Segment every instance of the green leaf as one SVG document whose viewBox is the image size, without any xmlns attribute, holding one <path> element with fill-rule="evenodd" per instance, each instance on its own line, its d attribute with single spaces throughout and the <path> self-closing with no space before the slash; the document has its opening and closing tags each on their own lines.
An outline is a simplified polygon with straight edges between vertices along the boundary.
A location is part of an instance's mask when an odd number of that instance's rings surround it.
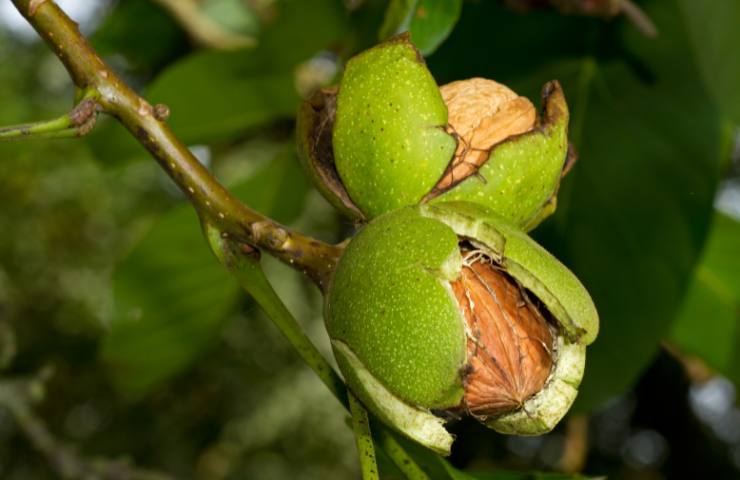
<svg viewBox="0 0 740 480">
<path fill-rule="evenodd" d="M 647 39 L 627 24 L 623 33 L 624 53 L 621 60 L 585 64 L 572 88 L 578 103 L 573 107 L 583 116 L 572 119 L 581 158 L 564 193 L 562 209 L 556 220 L 566 259 L 592 293 L 603 321 L 599 340 L 589 349 L 586 372 L 577 406 L 586 410 L 631 387 L 646 366 L 650 363 L 677 314 L 690 277 L 701 252 L 709 226 L 721 159 L 722 131 L 719 112 L 706 91 L 702 89 L 699 69 L 686 35 L 686 24 L 675 1 L 651 1 L 643 5 L 662 33 L 657 40 Z"/>
<path fill-rule="evenodd" d="M 492 6 L 467 6 L 458 28 L 430 62 L 432 68 L 451 78 L 479 75 L 495 78 L 534 98 L 542 84 L 554 78 L 561 79 L 571 112 L 570 134 L 580 158 L 562 185 L 556 215 L 536 231 L 534 235 L 579 276 L 593 297 L 601 318 L 601 331 L 595 343 L 588 348 L 586 371 L 577 402 L 579 409 L 590 409 L 630 388 L 653 358 L 676 317 L 708 230 L 720 163 L 722 139 L 721 114 L 703 85 L 698 61 L 688 37 L 687 21 L 676 0 L 649 0 L 642 4 L 661 32 L 657 39 L 647 39 L 623 19 L 609 25 L 597 19 L 575 18 L 543 13 L 519 16 Z M 486 54 L 479 50 L 460 55 L 465 45 L 486 44 Z M 496 32 L 496 37 L 516 40 L 486 43 L 486 32 Z M 539 35 L 521 36 L 521 31 L 536 31 Z"/>
<path fill-rule="evenodd" d="M 151 0 L 131 0 L 124 2 L 119 2 L 96 31 L 91 40 L 94 47 L 103 56 L 123 55 L 128 63 L 127 68 L 148 74 L 159 69 L 167 62 L 184 53 L 183 46 L 187 44 L 187 36 L 169 15 Z"/>
<path fill-rule="evenodd" d="M 238 293 L 227 273 L 214 261 L 200 235 L 198 218 L 190 207 L 181 207 L 165 216 L 118 268 L 114 278 L 116 313 L 102 347 L 103 360 L 110 365 L 115 382 L 124 392 L 136 396 L 143 394 L 171 375 L 188 366 L 196 355 L 212 342 L 227 313 L 233 308 Z"/>
<path fill-rule="evenodd" d="M 210 143 L 229 140 L 240 136 L 251 129 L 279 120 L 293 118 L 301 99 L 296 89 L 294 76 L 297 65 L 323 50 L 337 43 L 347 28 L 346 14 L 341 0 L 318 0 L 311 2 L 296 0 L 282 0 L 275 4 L 276 20 L 267 26 L 254 49 L 227 52 L 217 51 L 199 51 L 170 64 L 147 88 L 143 95 L 153 104 L 164 103 L 170 107 L 171 115 L 168 122 L 180 140 L 187 144 Z M 118 160 L 137 160 L 149 158 L 146 151 L 124 128 L 109 119 L 101 118 L 101 122 L 89 139 L 97 156 L 107 162 Z M 121 29 L 131 22 L 131 18 L 121 22 Z M 321 25 L 320 29 L 306 28 L 306 25 Z M 144 35 L 149 44 L 158 41 Z"/>
<path fill-rule="evenodd" d="M 190 366 L 203 351 L 214 343 L 225 320 L 234 307 L 239 293 L 239 287 L 213 256 L 202 236 L 199 221 L 191 206 L 181 205 L 163 217 L 119 266 L 114 275 L 114 289 L 116 313 L 102 347 L 102 359 L 111 367 L 114 381 L 123 392 L 134 397 L 146 394 L 162 382 Z M 294 220 L 301 211 L 308 186 L 301 173 L 291 148 L 232 191 L 254 209 L 285 223 Z"/>
<path fill-rule="evenodd" d="M 722 110 L 736 125 L 740 123 L 740 89 L 737 82 L 740 77 L 740 55 L 736 52 L 740 43 L 740 3 L 736 0 L 714 0 L 710 2 L 698 2 L 694 0 L 680 0 L 679 4 L 687 25 L 692 46 L 707 86 Z"/>
<path fill-rule="evenodd" d="M 625 58 L 621 61 L 585 62 L 574 82 L 575 110 L 583 116 L 574 118 L 572 125 L 582 156 L 564 193 L 561 212 L 555 219 L 566 259 L 593 294 L 602 319 L 600 338 L 589 350 L 586 373 L 577 405 L 586 410 L 631 387 L 656 353 L 661 339 L 667 334 L 677 314 L 691 273 L 699 257 L 708 228 L 720 162 L 721 131 L 719 113 L 701 84 L 700 73 L 685 32 L 685 23 L 675 3 L 653 1 L 644 5 L 662 33 L 657 40 L 647 40 L 629 26 L 624 35 Z"/>
<path fill-rule="evenodd" d="M 208 51 L 195 54 L 169 68 L 152 84 L 147 96 L 154 102 L 168 104 L 172 113 L 169 122 L 177 135 L 187 143 L 207 142 L 226 139 L 248 128 L 273 121 L 281 117 L 288 117 L 294 113 L 300 99 L 294 87 L 292 72 L 281 68 L 270 68 L 261 61 L 246 62 L 248 55 L 241 51 L 232 52 Z"/>
<path fill-rule="evenodd" d="M 202 3 L 202 13 L 228 30 L 234 32 L 246 35 L 253 35 L 257 33 L 259 29 L 260 23 L 258 15 L 249 7 L 251 6 L 242 0 L 208 0 Z"/>
<path fill-rule="evenodd" d="M 427 56 L 433 53 L 445 39 L 449 36 L 458 20 L 462 9 L 462 0 L 392 0 L 387 8 L 385 18 L 379 33 L 380 39 L 384 40 L 396 34 L 409 31 L 412 39 L 423 55 Z"/>
<path fill-rule="evenodd" d="M 670 339 L 683 352 L 699 356 L 711 367 L 740 385 L 740 222 L 717 212 L 706 249 L 692 281 L 679 316 L 670 333 Z"/>
<path fill-rule="evenodd" d="M 278 19 L 258 40 L 257 49 L 228 52 L 203 52 L 194 54 L 168 68 L 148 89 L 147 98 L 153 103 L 166 103 L 171 111 L 170 124 L 177 135 L 187 143 L 207 142 L 232 138 L 250 128 L 283 118 L 293 117 L 301 99 L 295 87 L 294 73 L 296 65 L 324 49 L 339 38 L 345 27 L 343 6 L 339 0 L 321 0 L 312 2 L 284 0 L 276 5 Z M 321 25 L 310 29 L 309 25 Z"/>
</svg>

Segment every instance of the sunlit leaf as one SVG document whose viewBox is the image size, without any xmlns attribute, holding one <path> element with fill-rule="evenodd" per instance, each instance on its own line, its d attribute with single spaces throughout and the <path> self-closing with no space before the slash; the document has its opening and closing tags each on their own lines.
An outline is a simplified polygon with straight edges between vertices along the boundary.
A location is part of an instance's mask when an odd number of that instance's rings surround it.
<svg viewBox="0 0 740 480">
<path fill-rule="evenodd" d="M 460 17 L 462 6 L 462 0 L 392 0 L 387 8 L 385 19 L 379 33 L 381 40 L 386 39 L 390 36 L 404 32 L 409 32 L 414 43 L 424 55 L 431 55 L 449 35 Z"/>
<path fill-rule="evenodd" d="M 241 0 L 210 0 L 202 3 L 202 10 L 205 15 L 231 31 L 248 35 L 254 35 L 259 30 L 259 19 L 255 12 L 249 8 L 249 4 Z"/>
<path fill-rule="evenodd" d="M 717 212 L 705 252 L 697 268 L 679 317 L 670 334 L 670 339 L 683 352 L 699 356 L 711 367 L 740 384 L 740 222 Z"/>
<path fill-rule="evenodd" d="M 332 0 L 309 2 L 285 0 L 274 6 L 279 13 L 276 21 L 258 40 L 256 49 L 231 52 L 208 52 L 198 53 L 169 68 L 152 84 L 147 93 L 150 101 L 166 103 L 172 111 L 170 122 L 174 131 L 186 142 L 203 142 L 230 137 L 249 128 L 281 118 L 289 118 L 295 114 L 300 98 L 295 86 L 294 74 L 295 66 L 325 48 L 338 37 L 343 27 L 343 8 L 341 2 Z M 321 25 L 321 28 L 306 28 L 310 25 Z"/>
</svg>

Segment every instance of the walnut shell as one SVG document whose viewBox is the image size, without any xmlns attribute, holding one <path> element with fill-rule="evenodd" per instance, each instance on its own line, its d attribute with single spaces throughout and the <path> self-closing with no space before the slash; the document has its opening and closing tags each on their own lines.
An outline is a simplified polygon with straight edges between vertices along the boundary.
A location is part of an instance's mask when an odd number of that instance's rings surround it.
<svg viewBox="0 0 740 480">
<path fill-rule="evenodd" d="M 513 136 L 528 132 L 535 128 L 537 121 L 537 113 L 535 107 L 527 98 L 519 96 L 509 88 L 492 80 L 481 78 L 472 78 L 467 80 L 455 81 L 440 87 L 440 92 L 448 108 L 448 122 L 447 131 L 457 137 L 458 144 L 453 161 L 442 179 L 437 185 L 437 189 L 446 189 L 473 174 L 488 160 L 492 147 Z"/>
<path fill-rule="evenodd" d="M 463 253 L 463 265 L 460 278 L 450 283 L 466 323 L 468 370 L 465 376 L 464 406 L 472 415 L 491 416 L 498 415 L 521 408 L 527 400 L 542 390 L 551 372 L 553 364 L 553 335 L 551 327 L 541 310 L 529 297 L 524 288 L 508 275 L 483 252 L 478 249 Z"/>
</svg>

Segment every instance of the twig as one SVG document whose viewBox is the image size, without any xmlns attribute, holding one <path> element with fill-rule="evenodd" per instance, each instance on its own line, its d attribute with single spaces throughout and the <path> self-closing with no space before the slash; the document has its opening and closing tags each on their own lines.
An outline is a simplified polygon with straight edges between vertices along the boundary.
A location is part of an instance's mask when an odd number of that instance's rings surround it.
<svg viewBox="0 0 740 480">
<path fill-rule="evenodd" d="M 115 460 L 100 458 L 85 458 L 69 446 L 63 443 L 52 434 L 41 419 L 33 411 L 30 405 L 43 398 L 44 382 L 49 376 L 49 371 L 42 371 L 38 376 L 29 379 L 0 381 L 0 405 L 9 411 L 22 431 L 34 448 L 43 454 L 59 478 L 68 479 L 99 480 L 174 480 L 171 476 L 161 473 L 137 468 L 124 460 Z"/>
<path fill-rule="evenodd" d="M 707 364 L 704 360 L 697 356 L 685 352 L 676 344 L 665 339 L 662 343 L 663 349 L 677 361 L 683 368 L 687 377 L 692 383 L 699 384 L 705 383 L 717 375 Z"/>
<path fill-rule="evenodd" d="M 621 4 L 620 7 L 622 12 L 644 36 L 651 38 L 654 38 L 658 36 L 658 29 L 652 20 L 640 7 L 630 0 L 621 0 Z"/>
<path fill-rule="evenodd" d="M 82 90 L 98 92 L 97 102 L 102 110 L 118 119 L 153 156 L 189 199 L 201 217 L 206 218 L 229 236 L 264 250 L 306 274 L 324 291 L 341 251 L 340 247 L 327 244 L 290 230 L 244 205 L 226 190 L 173 133 L 159 112 L 167 109 L 153 107 L 125 84 L 100 58 L 80 32 L 76 24 L 51 0 L 12 0 L 19 12 L 26 18 L 65 66 L 76 86 Z"/>
<path fill-rule="evenodd" d="M 658 29 L 650 18 L 638 5 L 631 0 L 506 0 L 508 5 L 519 11 L 526 11 L 537 8 L 543 8 L 549 5 L 566 15 L 572 14 L 601 17 L 608 20 L 622 13 L 645 37 L 654 38 L 658 36 Z"/>
<path fill-rule="evenodd" d="M 588 416 L 584 414 L 574 414 L 569 417 L 566 424 L 565 442 L 563 449 L 563 453 L 557 465 L 557 469 L 565 473 L 571 474 L 581 472 L 584 467 L 588 453 Z"/>
<path fill-rule="evenodd" d="M 167 10 L 188 34 L 195 43 L 201 46 L 229 50 L 256 46 L 256 40 L 252 37 L 229 32 L 214 21 L 202 14 L 194 0 L 152 0 Z"/>
<path fill-rule="evenodd" d="M 88 96 L 81 101 L 72 111 L 55 119 L 27 124 L 5 127 L 0 128 L 0 140 L 8 140 L 24 138 L 77 138 L 88 134 L 94 127 L 97 118 L 96 103 L 94 97 Z"/>
<path fill-rule="evenodd" d="M 379 479 L 373 439 L 371 434 L 369 421 L 367 412 L 364 407 L 356 397 L 350 392 L 348 396 L 353 428 L 360 461 L 363 480 L 377 480 Z"/>
</svg>

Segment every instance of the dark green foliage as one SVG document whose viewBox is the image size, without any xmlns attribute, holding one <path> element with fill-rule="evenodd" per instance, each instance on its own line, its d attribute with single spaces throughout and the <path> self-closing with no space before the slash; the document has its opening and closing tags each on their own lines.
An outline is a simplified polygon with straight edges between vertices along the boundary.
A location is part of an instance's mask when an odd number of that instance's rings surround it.
<svg viewBox="0 0 740 480">
<path fill-rule="evenodd" d="M 498 1 L 421 1 L 364 2 L 281 0 L 255 16 L 257 47 L 230 52 L 195 48 L 182 28 L 152 1 L 120 0 L 101 19 L 91 41 L 123 77 L 150 100 L 170 106 L 170 126 L 186 143 L 208 146 L 211 170 L 254 208 L 326 240 L 339 242 L 353 230 L 308 187 L 292 154 L 293 116 L 307 88 L 335 83 L 347 58 L 391 34 L 410 29 L 439 83 L 480 75 L 505 83 L 537 103 L 540 86 L 555 78 L 562 82 L 571 113 L 570 136 L 580 160 L 562 183 L 557 212 L 534 235 L 579 276 L 594 298 L 601 317 L 601 334 L 590 349 L 578 407 L 584 413 L 602 412 L 615 396 L 644 405 L 643 390 L 631 390 L 655 359 L 664 340 L 740 383 L 737 354 L 740 251 L 737 220 L 713 210 L 718 181 L 738 176 L 729 159 L 740 122 L 740 7 L 738 1 L 640 0 L 660 32 L 656 39 L 644 38 L 623 16 L 610 20 L 562 16 L 551 10 L 515 13 Z M 114 122 L 102 120 L 92 135 L 79 141 L 0 143 L 0 322 L 15 331 L 17 353 L 0 374 L 0 383 L 37 372 L 44 364 L 56 367 L 45 401 L 33 407 L 55 435 L 76 444 L 88 456 L 121 457 L 186 478 L 348 478 L 357 474 L 355 453 L 339 407 L 252 303 L 244 297 L 208 251 L 197 218 L 130 135 Z M 51 118 L 68 109 L 73 93 L 68 78 L 43 46 L 22 40 L 0 27 L 0 124 Z M 552 470 L 555 462 L 540 454 L 526 457 L 495 433 L 472 431 L 473 442 L 460 441 L 449 462 L 411 444 L 404 444 L 432 479 L 542 479 L 591 478 L 525 472 Z M 730 444 L 695 426 L 694 432 L 717 453 L 711 458 L 681 458 L 681 444 L 671 445 L 664 463 L 637 467 L 601 450 L 598 440 L 605 431 L 597 416 L 591 428 L 592 448 L 584 473 L 622 478 L 655 476 L 687 468 L 736 473 L 729 460 Z M 0 478 L 56 478 L 57 474 L 0 407 Z M 327 355 L 330 349 L 320 320 L 321 300 L 316 290 L 284 267 L 264 259 L 277 291 Z M 687 402 L 662 393 L 659 377 L 649 405 L 675 405 Z M 667 436 L 647 415 L 624 428 L 652 428 Z M 391 478 L 403 478 L 380 452 L 381 469 Z M 686 412 L 672 421 L 685 426 L 699 422 Z M 455 432 L 470 432 L 468 424 L 453 422 Z M 546 439 L 562 439 L 563 429 Z M 10 355 L 0 350 L 0 364 Z"/>
</svg>

